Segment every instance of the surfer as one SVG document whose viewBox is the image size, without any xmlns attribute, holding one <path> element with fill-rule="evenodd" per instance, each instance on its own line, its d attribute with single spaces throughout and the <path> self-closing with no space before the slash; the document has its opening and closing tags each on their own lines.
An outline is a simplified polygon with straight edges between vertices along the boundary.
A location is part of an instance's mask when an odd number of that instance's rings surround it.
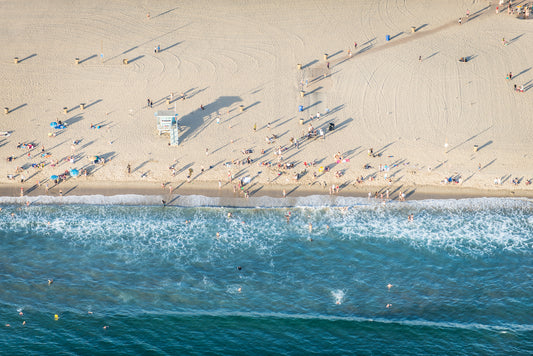
<svg viewBox="0 0 533 356">
<path fill-rule="evenodd" d="M 286 220 L 287 218 L 287 223 L 290 223 L 291 212 L 289 211 L 285 216 Z"/>
</svg>

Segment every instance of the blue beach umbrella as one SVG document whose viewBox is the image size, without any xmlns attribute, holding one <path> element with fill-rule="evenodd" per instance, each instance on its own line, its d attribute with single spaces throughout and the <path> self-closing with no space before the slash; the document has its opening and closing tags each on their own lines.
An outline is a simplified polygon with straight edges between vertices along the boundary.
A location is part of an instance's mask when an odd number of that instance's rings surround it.
<svg viewBox="0 0 533 356">
<path fill-rule="evenodd" d="M 59 124 L 56 122 L 51 122 L 50 125 L 50 126 L 54 128 Z"/>
<path fill-rule="evenodd" d="M 49 178 L 52 180 L 57 180 L 59 177 L 57 175 L 53 175 Z"/>
<path fill-rule="evenodd" d="M 71 169 L 70 172 L 70 176 L 75 177 L 77 177 L 79 175 L 79 171 L 76 169 Z"/>
</svg>

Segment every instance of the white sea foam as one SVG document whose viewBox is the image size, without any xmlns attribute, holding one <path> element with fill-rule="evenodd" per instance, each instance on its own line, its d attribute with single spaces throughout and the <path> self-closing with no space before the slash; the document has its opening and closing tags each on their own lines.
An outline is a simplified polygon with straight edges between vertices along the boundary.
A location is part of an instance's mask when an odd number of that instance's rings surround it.
<svg viewBox="0 0 533 356">
<path fill-rule="evenodd" d="M 275 248 L 288 237 L 304 240 L 309 237 L 308 224 L 313 223 L 312 238 L 369 241 L 379 240 L 402 243 L 436 252 L 444 250 L 451 254 L 462 255 L 491 254 L 498 250 L 517 251 L 530 251 L 533 247 L 533 205 L 530 200 L 491 198 L 456 200 L 434 200 L 394 203 L 387 205 L 367 203 L 363 205 L 360 198 L 345 198 L 360 205 L 353 206 L 311 206 L 291 207 L 292 217 L 289 225 L 285 221 L 286 210 L 279 207 L 258 209 L 240 209 L 211 207 L 211 204 L 221 203 L 221 199 L 199 196 L 178 196 L 173 203 L 185 207 L 205 204 L 199 208 L 156 208 L 145 206 L 149 203 L 160 206 L 160 197 L 135 195 L 101 196 L 87 196 L 0 198 L 1 204 L 17 206 L 32 199 L 36 204 L 20 210 L 13 210 L 17 218 L 13 220 L 6 211 L 0 217 L 13 230 L 28 230 L 41 229 L 48 234 L 54 233 L 69 241 L 87 246 L 98 245 L 128 249 L 134 257 L 145 252 L 161 253 L 171 256 L 187 256 L 195 262 L 210 261 L 224 253 L 250 248 L 262 255 L 272 255 Z M 314 196 L 309 201 L 317 204 L 322 196 Z M 407 215 L 412 213 L 416 216 L 413 222 L 407 221 Z M 264 197 L 262 202 L 285 200 Z M 228 210 L 234 212 L 231 219 L 226 218 Z M 121 205 L 136 205 L 131 207 Z"/>
<path fill-rule="evenodd" d="M 345 292 L 342 290 L 334 290 L 330 292 L 332 296 L 336 305 L 341 305 L 345 297 Z"/>
<path fill-rule="evenodd" d="M 464 330 L 483 330 L 492 331 L 500 333 L 505 332 L 529 332 L 533 331 L 533 324 L 504 323 L 497 325 L 479 323 L 438 321 L 434 321 L 421 319 L 406 319 L 384 318 L 382 317 L 374 318 L 354 316 L 345 316 L 318 314 L 281 313 L 275 312 L 232 312 L 216 311 L 212 312 L 206 311 L 195 311 L 194 314 L 186 312 L 171 312 L 165 311 L 164 315 L 172 315 L 190 317 L 200 317 L 204 316 L 225 318 L 230 317 L 277 319 L 312 320 L 333 321 L 343 321 L 363 323 L 372 323 L 393 324 L 409 326 L 422 326 L 434 328 L 440 328 Z M 150 312 L 151 315 L 160 315 L 156 312 Z"/>
<path fill-rule="evenodd" d="M 386 205 L 377 200 L 358 197 L 351 197 L 323 195 L 315 195 L 299 197 L 277 198 L 265 196 L 245 198 L 219 197 L 209 197 L 201 195 L 177 195 L 171 199 L 162 195 L 147 195 L 127 194 L 110 196 L 98 195 L 72 196 L 50 196 L 0 197 L 0 205 L 12 204 L 17 205 L 33 204 L 50 205 L 56 204 L 73 205 L 77 204 L 86 205 L 124 205 L 145 206 L 162 205 L 162 200 L 166 200 L 168 205 L 187 207 L 319 207 L 357 207 L 376 209 L 407 208 L 411 209 L 420 208 L 445 209 L 474 209 L 481 210 L 486 209 L 523 207 L 525 203 L 533 208 L 533 200 L 525 198 L 481 198 L 416 200 L 405 202 L 390 201 Z"/>
</svg>

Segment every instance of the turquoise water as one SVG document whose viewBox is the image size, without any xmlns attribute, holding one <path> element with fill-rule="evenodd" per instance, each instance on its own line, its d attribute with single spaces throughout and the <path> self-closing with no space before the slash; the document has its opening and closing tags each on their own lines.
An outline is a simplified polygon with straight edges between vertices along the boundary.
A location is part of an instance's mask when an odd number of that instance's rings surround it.
<svg viewBox="0 0 533 356">
<path fill-rule="evenodd" d="M 5 354 L 111 354 L 263 354 L 267 353 L 300 354 L 316 353 L 351 354 L 530 354 L 533 350 L 533 203 L 524 200 L 490 199 L 427 201 L 384 204 L 354 199 L 348 208 L 327 207 L 265 208 L 175 207 L 96 205 L 4 205 L 0 215 L 0 351 Z M 284 217 L 290 211 L 290 224 Z M 415 221 L 406 220 L 412 212 Z"/>
</svg>

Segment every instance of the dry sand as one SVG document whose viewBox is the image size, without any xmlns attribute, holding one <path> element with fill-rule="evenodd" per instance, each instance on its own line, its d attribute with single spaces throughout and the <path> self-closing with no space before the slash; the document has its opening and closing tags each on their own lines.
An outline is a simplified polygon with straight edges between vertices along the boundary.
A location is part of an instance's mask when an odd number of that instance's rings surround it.
<svg viewBox="0 0 533 356">
<path fill-rule="evenodd" d="M 233 184 L 226 184 L 229 169 L 235 178 L 251 177 L 248 189 L 252 194 L 261 192 L 324 193 L 334 183 L 355 196 L 386 189 L 394 193 L 422 191 L 434 196 L 442 192 L 456 196 L 532 196 L 533 186 L 524 183 L 533 177 L 533 121 L 530 114 L 533 97 L 533 20 L 522 20 L 505 12 L 496 15 L 495 6 L 480 0 L 337 1 L 55 1 L 0 1 L 0 55 L 1 105 L 12 111 L 0 119 L 0 131 L 10 131 L 10 137 L 0 137 L 0 194 L 17 195 L 22 185 L 27 191 L 40 180 L 42 186 L 31 193 L 41 195 L 50 176 L 72 168 L 90 171 L 89 176 L 69 180 L 62 191 L 75 195 L 102 189 L 108 193 L 119 181 L 149 192 L 164 183 L 186 191 L 201 189 L 217 195 L 219 179 L 224 183 L 220 194 L 233 193 Z M 275 147 L 288 147 L 290 137 L 299 138 L 309 125 L 325 128 L 332 121 L 336 130 L 326 133 L 326 139 L 301 140 L 299 149 L 291 148 L 283 152 L 283 163 L 293 163 L 295 168 L 283 170 L 257 165 L 261 162 L 278 163 Z M 176 108 L 181 126 L 179 146 L 169 146 L 169 135 L 157 136 L 154 111 Z M 253 164 L 224 166 L 235 159 L 246 159 L 241 150 L 252 150 Z M 68 124 L 66 130 L 53 130 L 48 123 L 59 119 Z M 92 164 L 87 157 L 95 155 L 106 158 L 106 165 Z M 461 184 L 442 185 L 443 178 L 461 177 Z M 30 151 L 16 148 L 18 143 L 32 143 L 37 147 Z M 336 164 L 334 156 L 339 151 L 349 162 Z M 307 170 L 296 186 L 291 177 Z M 513 85 L 525 85 L 525 93 L 514 92 Z M 32 163 L 47 162 L 42 170 L 31 168 Z M 183 183 L 193 167 L 193 183 Z M 275 143 L 267 144 L 265 138 L 276 134 Z M 456 23 L 469 10 L 471 19 Z M 55 168 L 49 164 L 51 159 L 63 161 Z M 306 170 L 304 162 L 316 161 L 316 165 Z M 41 158 L 41 145 L 51 157 Z M 73 154 L 74 164 L 61 160 Z M 360 175 L 366 182 L 352 186 Z M 330 173 L 319 172 L 319 167 L 330 167 Z M 147 97 L 154 102 L 154 108 L 147 108 Z M 369 147 L 380 156 L 368 157 Z M 172 164 L 176 166 L 177 176 L 170 175 Z M 459 57 L 470 57 L 467 63 L 458 62 Z M 513 81 L 505 79 L 508 72 L 514 73 Z M 5 159 L 11 154 L 17 158 L 11 163 Z M 15 174 L 16 167 L 24 167 L 24 172 Z M 320 111 L 321 119 L 309 121 Z M 498 176 L 503 185 L 493 185 Z M 73 152 L 72 141 L 80 140 Z M 171 105 L 165 102 L 174 93 Z M 513 186 L 514 177 L 522 182 Z M 389 167 L 380 173 L 380 165 Z M 336 179 L 336 170 L 344 174 Z M 57 194 L 58 186 L 49 193 Z"/>
</svg>

